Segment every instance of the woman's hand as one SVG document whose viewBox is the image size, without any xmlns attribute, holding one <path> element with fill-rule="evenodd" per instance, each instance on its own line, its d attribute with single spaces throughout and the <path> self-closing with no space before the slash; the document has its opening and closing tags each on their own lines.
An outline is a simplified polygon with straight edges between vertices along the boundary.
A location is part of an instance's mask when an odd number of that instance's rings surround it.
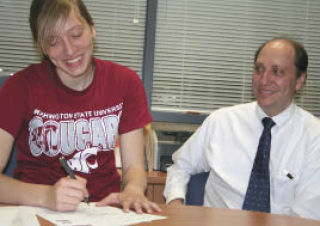
<svg viewBox="0 0 320 226">
<path fill-rule="evenodd" d="M 111 194 L 100 201 L 96 203 L 96 206 L 117 205 L 118 205 L 122 206 L 123 210 L 128 213 L 130 209 L 136 210 L 135 211 L 139 214 L 141 214 L 145 212 L 147 213 L 160 212 L 161 210 L 157 204 L 148 200 L 147 199 L 144 194 L 134 189 L 125 189 L 125 190 L 119 193 L 111 193 Z"/>
<path fill-rule="evenodd" d="M 68 211 L 75 211 L 79 204 L 84 198 L 84 197 L 88 197 L 88 192 L 86 188 L 86 183 L 87 183 L 86 179 L 76 176 L 76 180 L 69 177 L 64 177 L 57 181 L 54 185 L 49 188 L 47 195 L 47 202 L 46 206 L 50 209 L 63 212 Z"/>
<path fill-rule="evenodd" d="M 122 206 L 123 210 L 127 212 L 131 209 L 135 210 L 138 214 L 142 214 L 144 212 L 148 213 L 157 212 L 161 211 L 157 204 L 150 201 L 145 197 L 144 192 L 146 188 L 146 173 L 144 167 L 144 144 L 143 129 L 139 128 L 132 131 L 120 135 L 120 147 L 122 163 L 122 178 L 123 190 L 119 193 L 112 193 L 100 201 L 96 203 L 96 206 L 114 205 L 118 205 Z"/>
</svg>

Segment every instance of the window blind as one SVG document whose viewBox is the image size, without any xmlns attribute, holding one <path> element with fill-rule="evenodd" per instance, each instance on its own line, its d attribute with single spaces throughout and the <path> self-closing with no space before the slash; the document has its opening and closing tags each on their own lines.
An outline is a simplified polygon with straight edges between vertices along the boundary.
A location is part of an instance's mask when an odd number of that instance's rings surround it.
<svg viewBox="0 0 320 226">
<path fill-rule="evenodd" d="M 28 18 L 31 1 L 21 0 L 1 0 L 0 5 L 0 67 L 4 75 L 9 75 L 28 65 L 39 61 L 39 59 L 33 45 L 31 34 L 28 22 Z"/>
<path fill-rule="evenodd" d="M 95 40 L 95 56 L 105 60 L 117 62 L 134 70 L 141 76 L 143 56 L 145 22 L 146 14 L 146 0 L 123 0 L 119 1 L 107 0 L 83 0 L 87 7 L 93 18 L 97 32 L 97 37 Z M 29 10 L 31 4 L 31 0 L 0 0 L 0 67 L 3 71 L 2 74 L 11 74 L 27 66 L 31 63 L 39 62 L 39 58 L 34 48 L 28 22 Z"/>
<path fill-rule="evenodd" d="M 320 16 L 320 1 L 304 0 L 272 0 L 268 1 L 256 0 L 164 0 L 158 1 L 153 82 L 152 103 L 151 107 L 154 112 L 163 112 L 184 113 L 192 111 L 207 114 L 218 108 L 253 101 L 251 81 L 254 55 L 257 48 L 265 41 L 271 38 L 281 36 L 290 37 L 303 43 L 309 55 L 309 66 L 307 82 L 302 92 L 298 93 L 296 101 L 301 106 L 319 116 L 320 112 Z"/>
</svg>

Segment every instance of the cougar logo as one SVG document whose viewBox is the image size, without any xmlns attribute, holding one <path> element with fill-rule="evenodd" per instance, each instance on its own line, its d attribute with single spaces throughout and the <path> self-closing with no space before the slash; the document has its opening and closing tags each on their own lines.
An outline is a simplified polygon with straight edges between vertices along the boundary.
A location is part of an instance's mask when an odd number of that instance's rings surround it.
<svg viewBox="0 0 320 226">
<path fill-rule="evenodd" d="M 93 155 L 97 156 L 97 154 L 99 150 L 97 147 L 92 147 L 94 148 L 88 148 L 74 155 L 72 159 L 67 160 L 67 162 L 69 166 L 72 170 L 77 171 L 88 174 L 90 173 L 90 169 L 96 169 L 98 166 L 98 164 L 96 160 L 95 161 L 93 164 L 91 164 L 87 162 L 87 158 L 88 158 Z"/>
<path fill-rule="evenodd" d="M 116 144 L 116 140 L 121 113 L 120 111 L 118 115 L 109 115 L 101 117 L 92 117 L 88 119 L 82 118 L 76 120 L 60 121 L 50 120 L 44 121 L 40 116 L 34 116 L 29 123 L 29 144 L 32 155 L 37 157 L 43 154 L 49 157 L 54 157 L 61 153 L 63 156 L 67 156 L 73 153 L 85 151 L 87 147 L 99 147 L 99 149 L 104 151 L 113 150 Z M 78 159 L 83 159 L 86 154 L 83 156 L 78 156 Z M 95 153 L 89 149 L 88 153 Z"/>
</svg>

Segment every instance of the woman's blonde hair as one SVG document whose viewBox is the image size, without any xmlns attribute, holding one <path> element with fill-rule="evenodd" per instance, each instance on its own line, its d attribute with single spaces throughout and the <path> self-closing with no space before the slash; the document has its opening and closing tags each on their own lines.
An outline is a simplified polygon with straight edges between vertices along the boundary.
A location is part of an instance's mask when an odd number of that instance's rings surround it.
<svg viewBox="0 0 320 226">
<path fill-rule="evenodd" d="M 47 50 L 50 44 L 51 38 L 60 31 L 57 30 L 64 24 L 68 17 L 71 11 L 74 11 L 76 15 L 79 15 L 79 19 L 85 22 L 90 26 L 94 26 L 93 20 L 82 0 L 33 0 L 30 9 L 29 21 L 33 39 L 35 44 L 39 50 L 41 55 L 44 59 L 48 59 L 47 54 Z"/>
</svg>

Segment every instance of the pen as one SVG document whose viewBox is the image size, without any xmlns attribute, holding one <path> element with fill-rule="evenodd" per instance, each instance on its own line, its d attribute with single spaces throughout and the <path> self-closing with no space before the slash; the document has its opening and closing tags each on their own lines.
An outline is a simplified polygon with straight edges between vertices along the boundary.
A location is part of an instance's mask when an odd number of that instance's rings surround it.
<svg viewBox="0 0 320 226">
<path fill-rule="evenodd" d="M 291 180 L 295 179 L 294 178 L 294 177 L 289 171 L 285 170 L 284 171 L 285 175 Z"/>
<path fill-rule="evenodd" d="M 294 178 L 289 172 L 286 176 L 290 179 L 292 180 Z"/>
<path fill-rule="evenodd" d="M 61 164 L 64 169 L 72 179 L 76 179 L 76 178 L 73 172 L 70 167 L 69 167 L 65 158 L 63 157 L 62 157 L 59 159 Z M 86 202 L 89 206 L 89 201 L 88 197 L 84 197 L 84 202 Z"/>
</svg>

